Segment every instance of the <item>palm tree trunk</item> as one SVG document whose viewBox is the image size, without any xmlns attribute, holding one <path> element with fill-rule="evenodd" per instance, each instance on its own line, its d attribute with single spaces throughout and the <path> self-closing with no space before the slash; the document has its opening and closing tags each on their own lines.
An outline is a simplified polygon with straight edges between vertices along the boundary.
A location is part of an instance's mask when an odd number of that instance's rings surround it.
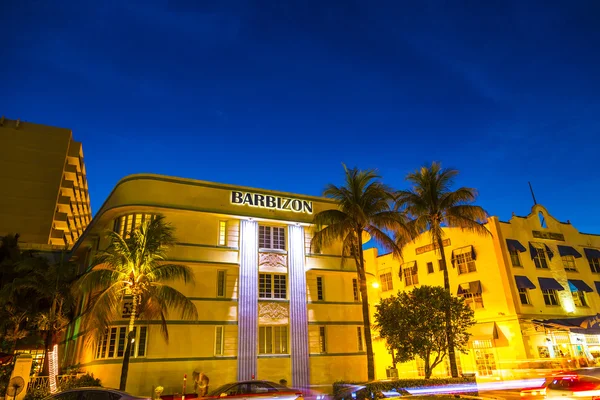
<svg viewBox="0 0 600 400">
<path fill-rule="evenodd" d="M 130 354 L 132 349 L 132 345 L 134 330 L 134 326 L 137 308 L 138 296 L 134 294 L 133 299 L 132 312 L 131 312 L 128 330 L 127 340 L 124 355 L 120 380 L 119 390 L 126 391 L 126 386 L 127 380 L 130 361 Z"/>
<path fill-rule="evenodd" d="M 41 376 L 49 376 L 49 352 L 52 351 L 52 335 L 49 329 L 46 332 L 44 343 L 45 350 L 42 367 Z"/>
<path fill-rule="evenodd" d="M 359 271 L 361 300 L 362 300 L 363 326 L 367 356 L 367 365 L 368 381 L 373 381 L 375 378 L 374 357 L 372 344 L 370 320 L 369 306 L 364 258 L 361 240 L 362 236 L 362 231 L 357 232 L 359 245 L 358 244 L 359 262 L 357 266 Z"/>
<path fill-rule="evenodd" d="M 452 334 L 452 317 L 451 310 L 448 306 L 445 311 L 446 335 L 448 350 L 448 357 L 449 359 L 451 376 L 454 378 L 458 377 L 458 370 L 457 366 L 454 342 L 454 338 Z M 444 278 L 444 287 L 449 293 L 451 296 L 451 290 L 449 280 L 448 267 L 444 250 L 442 237 L 438 237 L 437 240 L 442 262 L 444 268 L 443 272 Z"/>
</svg>

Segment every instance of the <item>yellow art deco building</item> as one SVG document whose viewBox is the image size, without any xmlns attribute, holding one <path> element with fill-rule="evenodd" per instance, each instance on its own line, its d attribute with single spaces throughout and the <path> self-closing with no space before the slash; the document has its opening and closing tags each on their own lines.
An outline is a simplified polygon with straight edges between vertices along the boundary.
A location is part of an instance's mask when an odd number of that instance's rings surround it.
<svg viewBox="0 0 600 400">
<path fill-rule="evenodd" d="M 542 205 L 535 205 L 527 217 L 514 216 L 506 222 L 492 216 L 486 225 L 490 235 L 482 236 L 452 228 L 445 228 L 444 250 L 447 260 L 452 294 L 463 298 L 475 311 L 476 325 L 472 328 L 468 354 L 459 354 L 459 371 L 463 373 L 475 373 L 479 379 L 509 379 L 530 375 L 532 369 L 550 370 L 595 364 L 600 352 L 600 236 L 578 232 L 569 222 L 561 222 L 552 217 Z M 426 234 L 404 249 L 402 261 L 394 260 L 391 255 L 378 255 L 375 248 L 365 252 L 370 270 L 375 269 L 380 283 L 379 297 L 384 298 L 401 291 L 410 290 L 420 285 L 444 285 L 439 254 Z M 390 370 L 392 361 L 383 341 L 375 333 L 376 373 L 378 378 L 383 379 L 397 371 Z M 399 377 L 416 377 L 424 374 L 422 361 L 418 360 L 396 365 Z M 434 375 L 448 376 L 449 367 L 443 363 L 434 370 Z"/>
<path fill-rule="evenodd" d="M 169 320 L 169 343 L 162 338 L 158 321 L 138 321 L 135 346 L 129 373 L 128 389 L 134 393 L 149 395 L 155 386 L 162 385 L 167 393 L 181 393 L 184 374 L 191 378 L 193 371 L 203 371 L 209 376 L 211 387 L 242 379 L 286 380 L 295 387 L 327 385 L 339 379 L 366 380 L 366 357 L 355 265 L 348 260 L 342 265 L 340 248 L 327 248 L 317 255 L 310 251 L 311 222 L 315 213 L 335 206 L 322 198 L 156 175 L 133 175 L 120 180 L 74 249 L 74 255 L 86 267 L 96 251 L 107 246 L 105 231 L 112 230 L 123 233 L 156 214 L 161 214 L 175 227 L 178 243 L 170 252 L 169 261 L 189 265 L 195 273 L 195 286 L 181 284 L 176 287 L 192 300 L 199 310 L 199 321 Z M 82 334 L 85 329 L 77 320 L 69 330 L 61 351 L 63 366 L 78 364 L 101 379 L 105 386 L 117 387 L 120 375 L 127 320 L 125 303 L 123 320 L 115 321 L 104 340 L 94 346 L 86 346 Z M 375 282 L 375 265 L 368 278 Z"/>
<path fill-rule="evenodd" d="M 81 143 L 74 141 L 70 129 L 60 128 L 7 119 L 0 117 L 0 185 L 2 192 L 0 199 L 0 235 L 19 234 L 19 242 L 22 249 L 52 250 L 69 248 L 76 242 L 91 220 L 90 200 Z"/>
</svg>

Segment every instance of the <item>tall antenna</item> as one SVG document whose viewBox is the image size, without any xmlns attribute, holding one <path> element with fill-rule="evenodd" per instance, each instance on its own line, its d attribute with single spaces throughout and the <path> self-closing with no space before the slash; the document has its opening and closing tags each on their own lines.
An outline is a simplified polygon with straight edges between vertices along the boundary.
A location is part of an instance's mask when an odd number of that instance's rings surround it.
<svg viewBox="0 0 600 400">
<path fill-rule="evenodd" d="M 532 186 L 530 182 L 528 182 L 531 193 L 533 199 L 534 205 L 537 205 L 537 203 Z"/>
</svg>

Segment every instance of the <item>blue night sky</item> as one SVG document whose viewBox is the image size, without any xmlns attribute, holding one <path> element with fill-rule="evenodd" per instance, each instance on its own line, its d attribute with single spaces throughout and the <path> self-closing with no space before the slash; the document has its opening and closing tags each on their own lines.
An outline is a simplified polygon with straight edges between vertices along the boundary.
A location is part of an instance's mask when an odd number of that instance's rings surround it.
<svg viewBox="0 0 600 400">
<path fill-rule="evenodd" d="M 538 201 L 560 220 L 570 220 L 580 231 L 600 233 L 598 156 L 600 144 L 600 1 L 350 1 L 264 1 L 204 0 L 140 1 L 4 0 L 0 2 L 0 35 L 2 42 L 0 113 L 8 118 L 71 128 L 76 139 L 83 142 L 93 208 L 96 212 L 117 181 L 125 175 L 146 172 L 318 195 L 327 182 L 341 183 L 342 163 L 363 168 L 377 168 L 388 184 L 402 189 L 406 173 L 433 159 L 462 170 L 457 184 L 479 188 L 481 205 L 505 221 L 513 213 L 526 216 L 532 204 L 527 181 L 532 181 Z"/>
</svg>

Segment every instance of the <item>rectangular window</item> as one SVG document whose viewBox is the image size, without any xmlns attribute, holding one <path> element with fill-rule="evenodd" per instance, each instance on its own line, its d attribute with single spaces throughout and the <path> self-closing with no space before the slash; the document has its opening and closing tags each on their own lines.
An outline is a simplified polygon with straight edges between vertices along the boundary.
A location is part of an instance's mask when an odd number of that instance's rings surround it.
<svg viewBox="0 0 600 400">
<path fill-rule="evenodd" d="M 358 351 L 360 352 L 364 351 L 363 337 L 362 332 L 362 327 L 357 327 L 357 333 L 358 347 Z"/>
<path fill-rule="evenodd" d="M 266 299 L 286 299 L 287 297 L 286 275 L 280 274 L 259 274 L 259 298 Z"/>
<path fill-rule="evenodd" d="M 459 296 L 463 298 L 466 304 L 472 308 L 473 310 L 478 309 L 484 308 L 483 300 L 482 295 L 481 293 L 466 293 L 459 295 Z"/>
<path fill-rule="evenodd" d="M 355 277 L 352 281 L 353 289 L 353 299 L 354 301 L 358 301 L 360 300 L 359 295 L 358 281 Z"/>
<path fill-rule="evenodd" d="M 600 259 L 598 258 L 589 258 L 588 261 L 590 266 L 591 272 L 596 273 L 600 273 Z"/>
<path fill-rule="evenodd" d="M 381 283 L 382 291 L 388 291 L 393 290 L 393 284 L 391 271 L 380 275 L 380 279 Z"/>
<path fill-rule="evenodd" d="M 511 260 L 513 268 L 514 267 L 522 267 L 522 265 L 520 261 L 520 256 L 518 251 L 516 250 L 509 250 Z"/>
<path fill-rule="evenodd" d="M 522 288 L 518 288 L 520 300 L 522 305 L 530 305 L 531 303 L 528 294 L 528 289 Z"/>
<path fill-rule="evenodd" d="M 416 264 L 413 266 L 407 268 L 403 268 L 403 273 L 405 284 L 405 286 L 410 286 L 418 284 L 418 275 L 417 271 Z"/>
<path fill-rule="evenodd" d="M 96 359 L 118 358 L 123 357 L 126 345 L 127 327 L 109 327 L 106 332 L 98 342 L 96 349 Z M 134 327 L 134 341 L 131 350 L 131 357 L 143 357 L 146 355 L 147 347 L 147 335 L 148 329 L 145 325 L 140 327 Z"/>
<path fill-rule="evenodd" d="M 326 327 L 324 326 L 320 326 L 319 329 L 319 351 L 322 353 L 326 353 L 327 349 L 326 342 Z"/>
<path fill-rule="evenodd" d="M 320 276 L 316 278 L 317 280 L 317 299 L 320 300 L 324 300 L 324 285 L 323 280 L 325 279 L 321 276 Z"/>
<path fill-rule="evenodd" d="M 215 329 L 215 347 L 214 354 L 217 355 L 223 355 L 224 332 L 224 330 L 223 326 L 217 326 Z"/>
<path fill-rule="evenodd" d="M 285 250 L 285 227 L 264 226 L 260 225 L 259 228 L 259 249 L 268 249 Z"/>
<path fill-rule="evenodd" d="M 537 269 L 548 269 L 548 262 L 546 256 L 546 252 L 544 248 L 538 247 L 540 248 L 536 248 L 537 253 L 534 259 L 534 262 Z"/>
<path fill-rule="evenodd" d="M 225 297 L 226 279 L 226 270 L 218 270 L 217 273 L 217 297 Z"/>
<path fill-rule="evenodd" d="M 576 307 L 587 307 L 588 305 L 587 299 L 586 297 L 586 293 L 582 291 L 578 291 L 576 292 L 572 292 L 572 295 L 574 303 Z"/>
<path fill-rule="evenodd" d="M 218 246 L 226 246 L 227 244 L 227 221 L 219 221 Z"/>
<path fill-rule="evenodd" d="M 542 292 L 545 304 L 549 306 L 555 306 L 559 305 L 558 295 L 557 294 L 556 290 L 544 290 L 543 288 Z"/>
<path fill-rule="evenodd" d="M 444 271 L 445 269 L 444 261 L 440 259 L 439 261 L 438 259 L 438 263 L 439 271 Z"/>
<path fill-rule="evenodd" d="M 455 255 L 455 260 L 457 265 L 458 273 L 463 274 L 472 272 L 476 272 L 476 267 L 475 262 L 472 258 L 472 254 L 471 251 L 466 251 Z"/>
<path fill-rule="evenodd" d="M 575 272 L 577 271 L 575 262 L 575 258 L 571 255 L 565 255 L 567 256 L 562 256 L 562 261 L 565 271 L 570 271 Z"/>
<path fill-rule="evenodd" d="M 433 262 L 427 262 L 427 268 L 428 274 L 430 274 L 434 272 Z"/>
<path fill-rule="evenodd" d="M 259 354 L 288 354 L 288 331 L 287 326 L 259 326 Z"/>
</svg>

